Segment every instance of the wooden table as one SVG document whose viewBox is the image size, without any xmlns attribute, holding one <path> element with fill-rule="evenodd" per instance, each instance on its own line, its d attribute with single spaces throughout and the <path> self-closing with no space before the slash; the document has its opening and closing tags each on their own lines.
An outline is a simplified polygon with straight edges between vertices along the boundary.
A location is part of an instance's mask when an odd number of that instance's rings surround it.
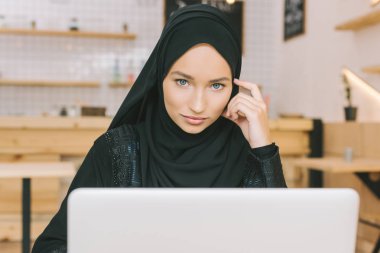
<svg viewBox="0 0 380 253">
<path fill-rule="evenodd" d="M 322 174 L 320 180 L 320 184 L 315 186 L 323 187 L 323 172 L 334 173 L 356 173 L 363 181 L 367 180 L 369 183 L 368 173 L 380 172 L 380 159 L 362 158 L 356 158 L 351 161 L 353 162 L 348 162 L 343 159 L 343 157 L 325 157 L 321 158 L 300 158 L 294 162 L 294 166 L 306 169 L 315 170 L 320 171 Z M 378 229 L 380 228 L 378 223 L 367 218 L 361 215 L 360 222 L 371 226 Z M 366 183 L 368 187 L 372 190 L 377 197 L 380 198 L 380 191 L 379 186 L 374 184 L 373 187 Z M 380 236 L 375 246 L 373 252 L 378 252 L 380 249 Z"/>
<path fill-rule="evenodd" d="M 22 178 L 23 182 L 22 187 L 22 253 L 30 253 L 30 238 L 31 204 L 31 179 L 37 177 L 73 177 L 76 172 L 74 164 L 70 162 L 4 162 L 0 162 L 0 178 Z"/>
<path fill-rule="evenodd" d="M 327 156 L 328 157 L 316 158 L 301 158 L 294 161 L 294 166 L 299 168 L 308 169 L 312 172 L 317 171 L 321 173 L 320 177 L 316 176 L 318 178 L 312 181 L 316 182 L 314 187 L 323 187 L 323 172 L 334 173 L 354 173 L 358 175 L 378 198 L 380 198 L 380 190 L 377 185 L 374 184 L 370 185 L 371 181 L 369 178 L 369 173 L 373 173 L 380 172 L 380 159 L 368 158 L 355 158 L 350 162 L 344 160 L 343 157 Z"/>
<path fill-rule="evenodd" d="M 336 173 L 360 173 L 365 172 L 369 173 L 374 172 L 380 172 L 380 159 L 359 158 L 355 158 L 352 162 L 348 162 L 343 159 L 343 157 L 325 157 L 321 158 L 303 158 L 297 159 L 294 163 L 295 167 L 307 168 L 311 168 L 316 169 L 323 172 Z"/>
</svg>

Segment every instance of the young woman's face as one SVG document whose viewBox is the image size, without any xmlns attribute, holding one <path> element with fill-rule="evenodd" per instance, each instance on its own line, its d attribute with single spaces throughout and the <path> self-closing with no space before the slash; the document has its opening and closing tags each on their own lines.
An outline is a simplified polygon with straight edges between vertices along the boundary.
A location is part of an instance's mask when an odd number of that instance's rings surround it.
<svg viewBox="0 0 380 253">
<path fill-rule="evenodd" d="M 195 134 L 201 132 L 217 120 L 222 113 L 228 102 L 232 91 L 231 69 L 225 59 L 211 46 L 207 44 L 198 44 L 190 49 L 175 62 L 168 73 L 163 82 L 164 101 L 167 112 L 173 121 L 185 132 Z"/>
</svg>

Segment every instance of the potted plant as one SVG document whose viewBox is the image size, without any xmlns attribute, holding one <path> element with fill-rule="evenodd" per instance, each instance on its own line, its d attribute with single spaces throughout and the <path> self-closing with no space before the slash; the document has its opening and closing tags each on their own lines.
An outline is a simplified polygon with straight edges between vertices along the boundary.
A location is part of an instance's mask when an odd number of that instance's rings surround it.
<svg viewBox="0 0 380 253">
<path fill-rule="evenodd" d="M 345 116 L 345 120 L 348 121 L 354 121 L 356 120 L 357 112 L 357 107 L 352 106 L 352 102 L 351 98 L 352 93 L 351 92 L 351 86 L 347 79 L 346 75 L 343 74 L 342 76 L 344 85 L 345 87 L 345 93 L 348 106 L 344 107 Z"/>
</svg>

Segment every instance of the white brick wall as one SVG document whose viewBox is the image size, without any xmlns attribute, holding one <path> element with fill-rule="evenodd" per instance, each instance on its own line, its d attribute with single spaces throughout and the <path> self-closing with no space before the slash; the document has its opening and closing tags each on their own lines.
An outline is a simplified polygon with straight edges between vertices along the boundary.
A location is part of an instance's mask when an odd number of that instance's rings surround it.
<svg viewBox="0 0 380 253">
<path fill-rule="evenodd" d="M 72 17 L 77 17 L 79 21 L 79 26 L 84 30 L 116 32 L 121 31 L 122 22 L 128 22 L 129 31 L 137 34 L 137 39 L 132 41 L 74 38 L 36 37 L 0 35 L 0 68 L 3 78 L 18 79 L 76 80 L 101 81 L 103 86 L 99 89 L 83 88 L 21 87 L 0 87 L 0 115 L 14 115 L 18 114 L 35 115 L 50 111 L 54 106 L 71 105 L 79 101 L 91 105 L 108 106 L 107 115 L 114 115 L 128 90 L 122 89 L 110 89 L 105 85 L 112 77 L 112 71 L 115 57 L 119 57 L 122 73 L 130 57 L 136 56 L 148 56 L 159 38 L 163 25 L 163 1 L 159 0 L 46 0 L 13 0 L 11 1 L 0 1 L 0 15 L 5 15 L 7 24 L 13 27 L 28 27 L 29 22 L 33 19 L 37 21 L 37 27 L 43 29 L 67 29 L 69 21 Z M 278 7 L 279 0 L 246 0 L 245 5 L 244 29 L 245 37 L 245 53 L 243 59 L 242 79 L 262 84 L 266 94 L 275 92 L 279 60 L 277 50 L 278 25 L 273 17 Z M 271 115 L 275 115 L 275 108 L 271 108 Z M 275 101 L 274 95 L 271 101 Z"/>
<path fill-rule="evenodd" d="M 308 117 L 318 117 L 330 122 L 344 120 L 343 108 L 346 104 L 342 80 L 340 74 L 342 67 L 347 66 L 380 90 L 380 75 L 365 74 L 361 70 L 364 66 L 380 65 L 380 52 L 379 48 L 380 38 L 380 24 L 356 32 L 348 31 L 335 31 L 335 26 L 341 23 L 379 9 L 380 5 L 374 8 L 370 6 L 370 1 L 362 0 L 308 0 L 307 4 L 306 19 L 306 34 L 293 39 L 280 45 L 279 50 L 281 54 L 281 70 L 279 78 L 280 82 L 278 92 L 281 96 L 276 106 L 278 111 L 301 113 Z M 360 90 L 353 88 L 353 104 L 358 106 L 358 121 L 380 121 L 380 101 L 372 98 Z"/>
</svg>

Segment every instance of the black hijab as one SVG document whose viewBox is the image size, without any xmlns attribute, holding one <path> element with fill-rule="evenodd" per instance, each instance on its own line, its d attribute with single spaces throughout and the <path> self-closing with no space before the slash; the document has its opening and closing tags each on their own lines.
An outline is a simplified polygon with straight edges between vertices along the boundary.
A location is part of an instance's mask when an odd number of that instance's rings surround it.
<svg viewBox="0 0 380 253">
<path fill-rule="evenodd" d="M 249 146 L 240 129 L 236 124 L 220 116 L 214 123 L 200 133 L 196 134 L 190 134 L 183 131 L 170 117 L 165 109 L 162 83 L 174 62 L 193 46 L 202 43 L 206 43 L 214 47 L 229 64 L 232 78 L 239 78 L 241 67 L 241 51 L 239 39 L 222 12 L 215 8 L 207 5 L 199 4 L 185 7 L 178 10 L 170 17 L 162 33 L 160 38 L 148 60 L 110 125 L 109 130 L 124 124 L 134 124 L 140 137 L 141 171 L 143 186 L 150 187 L 234 187 L 238 186 L 243 177 L 244 167 Z M 238 93 L 238 88 L 234 83 L 231 98 Z"/>
</svg>

